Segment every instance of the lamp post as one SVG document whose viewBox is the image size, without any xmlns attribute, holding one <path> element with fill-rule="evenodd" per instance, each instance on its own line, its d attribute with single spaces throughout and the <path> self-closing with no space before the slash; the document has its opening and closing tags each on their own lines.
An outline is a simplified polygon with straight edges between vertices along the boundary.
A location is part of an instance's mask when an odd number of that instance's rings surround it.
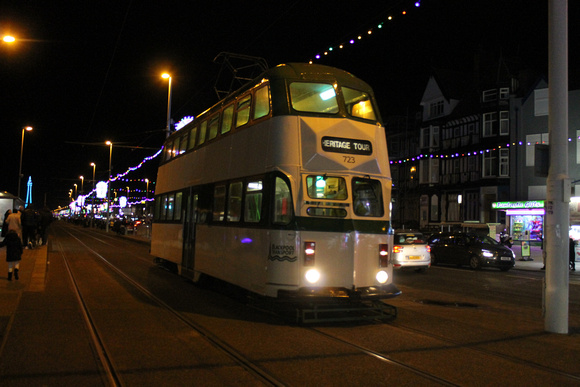
<svg viewBox="0 0 580 387">
<path fill-rule="evenodd" d="M 77 190 L 78 186 L 75 182 L 74 185 L 74 198 L 75 202 L 77 198 L 77 193 L 78 191 Z"/>
<path fill-rule="evenodd" d="M 170 74 L 166 73 L 163 73 L 161 78 L 168 79 L 168 94 L 167 115 L 166 132 L 166 136 L 167 138 L 171 134 L 170 130 L 171 110 L 171 83 L 172 79 Z"/>
<path fill-rule="evenodd" d="M 4 35 L 6 36 L 3 36 L 2 40 L 6 43 L 14 43 L 16 39 L 15 38 L 15 37 L 8 35 Z"/>
<path fill-rule="evenodd" d="M 92 193 L 93 195 L 91 197 L 91 227 L 93 226 L 94 216 L 94 197 L 96 196 L 95 187 L 95 173 L 96 165 L 94 162 L 89 165 L 93 167 L 92 182 Z"/>
<path fill-rule="evenodd" d="M 25 131 L 31 131 L 34 129 L 30 126 L 29 126 L 22 128 L 21 152 L 20 153 L 20 162 L 18 180 L 17 197 L 20 198 L 21 187 L 22 169 L 23 150 L 24 142 L 24 135 Z"/>
<path fill-rule="evenodd" d="M 110 141 L 106 141 L 106 145 L 110 146 L 109 147 L 109 165 L 108 174 L 107 195 L 107 217 L 106 228 L 106 232 L 109 232 L 110 214 L 110 196 L 111 174 L 111 167 L 112 153 L 112 149 L 113 143 Z"/>
</svg>

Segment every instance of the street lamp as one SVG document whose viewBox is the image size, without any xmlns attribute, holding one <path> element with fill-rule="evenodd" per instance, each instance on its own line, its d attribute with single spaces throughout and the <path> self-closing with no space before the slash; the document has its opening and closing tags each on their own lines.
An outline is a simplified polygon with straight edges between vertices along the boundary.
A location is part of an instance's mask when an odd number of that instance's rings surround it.
<svg viewBox="0 0 580 387">
<path fill-rule="evenodd" d="M 108 174 L 107 195 L 107 217 L 106 228 L 106 232 L 109 232 L 110 214 L 110 196 L 111 174 L 111 167 L 112 153 L 112 149 L 113 143 L 107 140 L 105 144 L 109 146 L 109 165 Z"/>
<path fill-rule="evenodd" d="M 148 178 L 145 179 L 146 185 L 146 201 L 148 198 L 148 188 L 149 182 Z"/>
<path fill-rule="evenodd" d="M 77 187 L 78 187 L 76 183 L 74 183 L 74 190 L 75 188 L 74 198 L 76 201 L 77 197 Z"/>
<path fill-rule="evenodd" d="M 2 40 L 6 43 L 12 43 L 16 41 L 15 37 L 8 35 L 4 35 L 6 36 L 3 36 Z"/>
<path fill-rule="evenodd" d="M 166 132 L 166 136 L 167 138 L 171 134 L 170 130 L 171 110 L 171 83 L 172 79 L 170 74 L 166 73 L 163 73 L 161 78 L 168 79 L 168 94 L 167 115 Z"/>
<path fill-rule="evenodd" d="M 22 128 L 21 152 L 20 153 L 20 162 L 18 180 L 17 197 L 20 198 L 20 194 L 22 173 L 22 164 L 24 140 L 24 135 L 25 131 L 31 131 L 34 129 L 30 126 L 29 126 Z"/>
</svg>

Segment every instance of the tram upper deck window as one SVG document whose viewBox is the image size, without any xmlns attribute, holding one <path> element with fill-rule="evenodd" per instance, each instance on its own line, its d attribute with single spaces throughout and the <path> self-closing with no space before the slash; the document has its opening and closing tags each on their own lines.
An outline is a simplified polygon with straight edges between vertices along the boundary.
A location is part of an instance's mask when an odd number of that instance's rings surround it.
<svg viewBox="0 0 580 387">
<path fill-rule="evenodd" d="M 316 175 L 311 175 L 306 177 L 307 190 L 309 198 L 318 199 L 326 199 L 345 200 L 347 197 L 346 182 L 343 177 Z"/>
<path fill-rule="evenodd" d="M 361 91 L 345 87 L 341 88 L 346 105 L 347 111 L 351 116 L 371 120 L 376 120 L 376 116 L 373 108 L 370 96 L 366 93 Z"/>
<path fill-rule="evenodd" d="M 208 130 L 208 141 L 213 139 L 217 137 L 219 125 L 219 118 L 220 118 L 219 114 L 214 115 L 209 121 Z"/>
<path fill-rule="evenodd" d="M 249 122 L 251 102 L 251 95 L 249 94 L 240 99 L 238 103 L 237 109 L 236 120 L 236 127 L 243 126 Z"/>
<path fill-rule="evenodd" d="M 230 131 L 232 126 L 234 105 L 232 104 L 230 105 L 224 109 L 222 119 L 221 129 L 221 133 L 224 134 Z"/>
<path fill-rule="evenodd" d="M 255 95 L 255 105 L 254 110 L 253 119 L 257 119 L 268 115 L 270 111 L 270 103 L 269 88 L 266 84 L 266 86 L 260 88 L 256 90 Z"/>
<path fill-rule="evenodd" d="M 196 144 L 197 126 L 197 125 L 193 127 L 192 127 L 190 131 L 190 138 L 189 143 L 188 150 L 190 150 L 194 148 Z"/>
<path fill-rule="evenodd" d="M 359 216 L 378 217 L 383 216 L 384 212 L 382 201 L 381 181 L 370 179 L 354 178 L 352 182 L 353 202 L 354 213 Z"/>
<path fill-rule="evenodd" d="M 290 91 L 291 103 L 294 110 L 304 112 L 335 114 L 339 111 L 338 104 L 334 87 L 331 84 L 319 83 L 294 82 L 290 86 Z"/>
<path fill-rule="evenodd" d="M 205 141 L 206 134 L 207 128 L 207 120 L 204 120 L 201 124 L 200 126 L 198 142 L 197 144 L 200 145 L 204 143 Z"/>
</svg>

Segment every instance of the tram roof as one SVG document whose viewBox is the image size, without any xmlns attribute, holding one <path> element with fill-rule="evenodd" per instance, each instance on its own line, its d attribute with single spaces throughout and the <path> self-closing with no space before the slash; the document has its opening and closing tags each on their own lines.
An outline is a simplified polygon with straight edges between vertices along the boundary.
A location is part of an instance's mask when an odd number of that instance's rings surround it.
<svg viewBox="0 0 580 387">
<path fill-rule="evenodd" d="M 207 109 L 197 115 L 197 117 L 201 116 L 219 106 L 223 106 L 266 79 L 270 81 L 289 80 L 308 80 L 313 81 L 317 80 L 325 82 L 336 82 L 341 85 L 369 92 L 370 94 L 374 94 L 369 84 L 347 71 L 334 67 L 318 64 L 292 62 L 278 65 L 266 70 L 257 77 L 247 83 L 238 89 L 232 92 L 222 99 Z M 191 123 L 192 126 L 197 121 Z"/>
<path fill-rule="evenodd" d="M 317 64 L 301 63 L 300 62 L 280 64 L 274 67 L 268 69 L 258 76 L 230 94 L 209 108 L 200 115 L 212 109 L 217 106 L 225 104 L 259 83 L 265 78 L 271 81 L 280 80 L 317 80 L 331 82 L 337 82 L 342 86 L 349 86 L 353 88 L 372 92 L 370 85 L 354 75 L 344 70 L 329 66 Z"/>
</svg>

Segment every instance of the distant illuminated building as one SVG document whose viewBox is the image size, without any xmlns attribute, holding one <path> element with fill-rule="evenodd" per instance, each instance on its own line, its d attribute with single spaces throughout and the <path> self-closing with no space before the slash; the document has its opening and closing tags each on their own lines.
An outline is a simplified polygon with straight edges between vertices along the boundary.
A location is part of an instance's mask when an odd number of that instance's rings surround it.
<svg viewBox="0 0 580 387">
<path fill-rule="evenodd" d="M 25 207 L 28 207 L 30 203 L 31 205 L 32 203 L 32 182 L 31 177 L 30 175 L 27 184 L 27 191 L 25 203 Z"/>
</svg>

